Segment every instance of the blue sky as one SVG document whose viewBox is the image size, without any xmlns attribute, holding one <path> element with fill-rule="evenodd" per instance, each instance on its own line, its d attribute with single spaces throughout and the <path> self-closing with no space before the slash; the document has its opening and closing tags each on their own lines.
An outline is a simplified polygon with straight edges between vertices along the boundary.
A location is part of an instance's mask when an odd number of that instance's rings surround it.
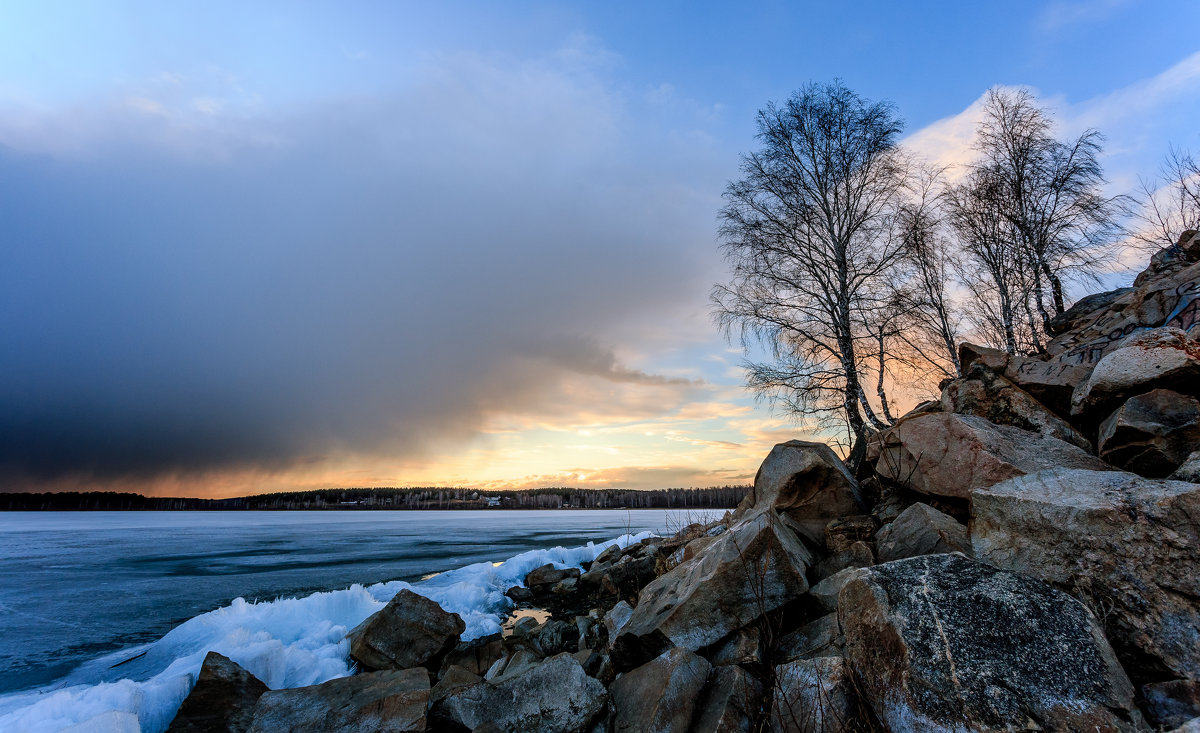
<svg viewBox="0 0 1200 733">
<path fill-rule="evenodd" d="M 1170 144 L 1199 149 L 1200 49 L 1186 38 L 1200 16 L 1195 2 L 1107 2 L 907 4 L 695 3 L 6 3 L 0 10 L 0 440 L 0 488 L 127 488 L 162 493 L 240 493 L 326 485 L 704 485 L 748 480 L 772 442 L 806 432 L 751 400 L 740 388 L 739 354 L 718 337 L 707 315 L 707 290 L 724 275 L 715 247 L 716 212 L 724 183 L 737 175 L 737 155 L 753 148 L 753 112 L 811 80 L 841 79 L 866 97 L 891 99 L 907 123 L 907 145 L 933 160 L 966 161 L 980 97 L 991 85 L 1028 85 L 1054 111 L 1065 134 L 1096 126 L 1108 136 L 1106 165 L 1114 192 L 1126 192 L 1154 169 Z"/>
</svg>

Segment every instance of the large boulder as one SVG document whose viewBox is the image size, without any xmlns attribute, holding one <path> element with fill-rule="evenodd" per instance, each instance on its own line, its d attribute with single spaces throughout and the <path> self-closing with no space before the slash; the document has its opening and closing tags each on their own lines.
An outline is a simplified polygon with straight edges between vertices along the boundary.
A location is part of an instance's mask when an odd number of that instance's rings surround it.
<svg viewBox="0 0 1200 733">
<path fill-rule="evenodd" d="M 1044 580 L 1088 600 L 1104 616 L 1107 633 L 1134 679 L 1200 678 L 1200 558 L 1200 485 L 1175 481 L 1146 479 L 1127 473 L 1058 469 L 1014 479 L 976 492 L 972 499 L 972 540 L 976 557 L 993 565 Z"/>
<path fill-rule="evenodd" d="M 1108 462 L 1144 476 L 1159 478 L 1167 476 L 1177 469 L 1200 443 L 1200 400 L 1169 390 L 1157 389 L 1150 392 L 1130 398 L 1100 425 L 1098 445 L 1099 455 Z"/>
<path fill-rule="evenodd" d="M 547 564 L 535 569 L 526 575 L 524 580 L 526 587 L 537 593 L 549 591 L 554 586 L 561 581 L 574 578 L 579 578 L 581 574 L 579 568 L 557 568 L 552 564 Z"/>
<path fill-rule="evenodd" d="M 834 613 L 837 609 L 838 597 L 842 588 L 855 575 L 863 570 L 858 567 L 851 567 L 839 571 L 828 577 L 821 580 L 810 588 L 808 595 L 815 602 L 818 607 L 827 613 Z"/>
<path fill-rule="evenodd" d="M 1114 305 L 1135 291 L 1133 287 L 1125 287 L 1109 291 L 1088 295 L 1075 302 L 1069 309 L 1051 319 L 1047 325 L 1050 333 L 1058 335 L 1086 325 L 1099 314 L 1110 311 Z"/>
<path fill-rule="evenodd" d="M 761 661 L 763 657 L 763 633 L 757 624 L 736 630 L 725 639 L 705 650 L 705 657 L 715 666 L 742 664 L 752 665 Z"/>
<path fill-rule="evenodd" d="M 866 723 L 861 712 L 852 672 L 842 657 L 817 657 L 819 658 L 797 660 L 775 667 L 775 684 L 772 702 L 770 726 L 772 733 L 850 733 L 866 729 Z"/>
<path fill-rule="evenodd" d="M 402 733 L 424 731 L 426 726 L 426 708 L 430 691 L 428 676 L 423 668 L 402 670 L 389 670 L 336 679 L 314 686 L 268 691 L 262 695 L 255 709 L 251 733 L 358 733 L 363 730 L 381 733 Z"/>
<path fill-rule="evenodd" d="M 893 733 L 1037 730 L 1076 731 L 1133 731 L 1133 689 L 1094 618 L 1081 603 L 1041 582 L 1011 574 L 953 553 L 898 560 L 863 571 L 843 588 L 838 614 L 845 637 L 845 659 L 853 668 L 863 696 L 881 722 Z"/>
<path fill-rule="evenodd" d="M 880 438 L 881 453 L 875 469 L 880 475 L 898 482 L 919 493 L 966 499 L 975 490 L 1018 476 L 1058 466 L 1102 470 L 1108 467 L 1104 462 L 1076 446 L 1049 436 L 1005 425 L 996 425 L 980 417 L 940 413 L 924 415 L 904 421 L 885 432 Z"/>
<path fill-rule="evenodd" d="M 1131 334 L 1162 326 L 1178 327 L 1186 332 L 1195 326 L 1200 308 L 1200 266 L 1194 257 L 1195 237 L 1166 249 L 1153 257 L 1149 268 L 1136 278 L 1134 289 L 1111 294 L 1111 299 L 1101 295 L 1092 301 L 1094 307 L 1075 309 L 1066 330 L 1044 345 L 1048 361 L 1088 366 L 1095 364 L 1117 348 L 1121 340 Z"/>
<path fill-rule="evenodd" d="M 444 611 L 436 602 L 405 589 L 400 591 L 383 609 L 369 617 L 349 632 L 351 658 L 367 670 L 402 669 L 423 666 L 437 670 L 442 658 L 457 645 L 466 625 L 458 615 Z"/>
<path fill-rule="evenodd" d="M 952 517 L 923 503 L 916 503 L 904 510 L 893 522 L 882 527 L 876 535 L 877 557 L 880 563 L 922 555 L 955 552 L 971 555 L 971 545 L 966 527 Z"/>
<path fill-rule="evenodd" d="M 613 730 L 618 733 L 653 731 L 657 733 L 688 733 L 696 702 L 713 667 L 703 657 L 681 648 L 673 648 L 647 663 L 622 675 L 609 687 L 615 713 Z"/>
<path fill-rule="evenodd" d="M 1176 243 L 1160 250 L 1153 255 L 1147 268 L 1135 278 L 1134 283 L 1136 287 L 1154 279 L 1161 279 L 1164 275 L 1168 275 L 1183 269 L 1200 260 L 1200 235 L 1195 229 L 1189 229 L 1181 233 Z"/>
<path fill-rule="evenodd" d="M 977 367 L 971 370 L 966 379 L 952 380 L 942 392 L 941 403 L 944 412 L 978 416 L 998 425 L 1008 425 L 1054 437 L 1089 451 L 1092 447 L 1090 441 L 1064 420 L 1058 416 L 1036 399 L 1009 380 L 985 368 Z"/>
<path fill-rule="evenodd" d="M 702 553 L 657 578 L 643 589 L 636 607 L 614 641 L 612 656 L 619 669 L 630 669 L 656 657 L 672 645 L 695 651 L 720 640 L 731 632 L 796 598 L 808 590 L 806 571 L 814 558 L 795 535 L 785 528 L 772 511 L 765 511 L 752 516 L 721 535 Z"/>
<path fill-rule="evenodd" d="M 1081 416 L 1106 414 L 1129 397 L 1157 388 L 1169 389 L 1188 394 L 1200 394 L 1200 344 L 1188 338 L 1188 334 L 1179 328 L 1164 327 L 1136 333 L 1122 340 L 1095 365 L 1088 379 L 1077 387 L 1072 397 L 1072 414 Z"/>
<path fill-rule="evenodd" d="M 824 529 L 830 520 L 867 511 L 855 479 L 829 446 L 824 443 L 793 440 L 775 445 L 758 469 L 751 494 L 753 504 L 751 511 L 760 511 L 770 508 L 788 514 L 802 534 L 818 546 L 824 542 Z"/>
<path fill-rule="evenodd" d="M 447 654 L 442 663 L 440 677 L 450 666 L 457 666 L 478 675 L 483 675 L 505 652 L 503 639 L 500 633 L 462 642 Z"/>
<path fill-rule="evenodd" d="M 836 613 L 829 613 L 782 636 L 774 646 L 775 659 L 783 662 L 829 656 L 840 656 L 844 643 Z"/>
<path fill-rule="evenodd" d="M 1013 356 L 1008 362 L 1003 372 L 1005 377 L 1057 414 L 1067 416 L 1070 412 L 1072 395 L 1079 384 L 1085 381 L 1091 372 L 1091 366 L 1059 360 L 1046 360 L 1033 356 Z"/>
<path fill-rule="evenodd" d="M 974 367 L 978 365 L 996 373 L 1003 373 L 1012 358 L 1010 354 L 1002 350 L 966 342 L 961 342 L 958 348 L 959 365 L 962 373 L 966 374 Z"/>
<path fill-rule="evenodd" d="M 254 709 L 259 699 L 269 688 L 255 676 L 221 654 L 209 650 L 206 656 L 194 687 L 182 705 L 168 729 L 168 733 L 242 733 L 250 728 Z"/>
<path fill-rule="evenodd" d="M 451 665 L 444 669 L 438 683 L 431 688 L 429 699 L 430 706 L 434 706 L 454 691 L 480 683 L 483 679 L 481 676 L 463 667 L 456 665 Z"/>
<path fill-rule="evenodd" d="M 1200 483 L 1200 450 L 1196 450 L 1189 454 L 1187 458 L 1168 478 L 1174 480 L 1185 481 L 1193 483 Z"/>
<path fill-rule="evenodd" d="M 739 666 L 722 666 L 714 669 L 697 702 L 694 720 L 689 733 L 751 733 L 757 715 L 763 692 L 761 683 Z"/>
<path fill-rule="evenodd" d="M 567 654 L 563 654 L 529 667 L 518 674 L 504 677 L 496 683 L 484 682 L 451 691 L 435 708 L 434 717 L 470 731 L 487 725 L 486 730 L 508 733 L 575 733 L 589 730 L 606 706 L 609 697 L 602 683 L 587 675 L 579 661 Z"/>
<path fill-rule="evenodd" d="M 641 546 L 609 562 L 596 561 L 587 572 L 582 574 L 578 580 L 578 587 L 585 595 L 598 598 L 607 597 L 635 597 L 639 589 L 655 578 L 661 557 L 656 548 L 649 546 Z"/>
</svg>

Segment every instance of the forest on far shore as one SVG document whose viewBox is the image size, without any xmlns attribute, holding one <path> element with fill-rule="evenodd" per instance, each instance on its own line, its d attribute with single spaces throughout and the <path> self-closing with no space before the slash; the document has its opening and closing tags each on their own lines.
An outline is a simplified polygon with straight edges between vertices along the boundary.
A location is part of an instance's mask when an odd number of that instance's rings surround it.
<svg viewBox="0 0 1200 733">
<path fill-rule="evenodd" d="M 245 510 L 367 510 L 392 509 L 421 510 L 484 509 L 727 509 L 736 507 L 750 490 L 750 486 L 722 486 L 705 488 L 679 488 L 648 490 L 612 489 L 546 488 L 520 490 L 486 491 L 469 488 L 424 487 L 420 488 L 348 488 L 279 493 L 220 499 L 173 497 L 149 497 L 133 493 L 98 492 L 0 493 L 0 511 L 161 511 L 206 510 L 228 511 Z"/>
</svg>

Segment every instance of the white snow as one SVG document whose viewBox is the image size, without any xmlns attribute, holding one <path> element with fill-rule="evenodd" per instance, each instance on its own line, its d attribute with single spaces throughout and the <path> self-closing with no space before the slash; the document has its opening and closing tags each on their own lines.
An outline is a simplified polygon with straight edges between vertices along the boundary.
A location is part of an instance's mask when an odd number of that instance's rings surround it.
<svg viewBox="0 0 1200 733">
<path fill-rule="evenodd" d="M 597 544 L 568 548 L 559 547 L 522 553 L 498 564 L 479 563 L 452 570 L 414 584 L 397 581 L 257 603 L 236 599 L 229 605 L 190 619 L 146 647 L 125 651 L 124 658 L 145 651 L 138 667 L 149 671 L 141 678 L 29 691 L 0 696 L 0 730 L 13 733 L 58 733 L 80 731 L 99 733 L 159 733 L 165 730 L 192 687 L 208 650 L 216 651 L 232 659 L 274 689 L 312 685 L 353 673 L 345 633 L 383 606 L 399 591 L 406 588 L 438 602 L 444 609 L 460 614 L 466 625 L 464 640 L 499 632 L 502 615 L 513 605 L 503 592 L 512 585 L 520 585 L 528 571 L 550 562 L 562 569 L 591 561 L 611 544 L 626 546 L 654 535 L 650 531 Z"/>
</svg>

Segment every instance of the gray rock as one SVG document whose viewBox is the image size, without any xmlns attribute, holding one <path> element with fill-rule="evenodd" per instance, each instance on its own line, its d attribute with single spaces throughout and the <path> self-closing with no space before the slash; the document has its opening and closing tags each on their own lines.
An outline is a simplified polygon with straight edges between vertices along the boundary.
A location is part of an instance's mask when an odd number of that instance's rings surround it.
<svg viewBox="0 0 1200 733">
<path fill-rule="evenodd" d="M 1175 481 L 1146 479 L 1128 473 L 1057 470 L 1017 478 L 977 492 L 972 499 L 972 540 L 977 558 L 993 565 L 1044 580 L 1087 600 L 1105 620 L 1106 630 L 1126 667 L 1140 682 L 1170 678 L 1200 678 L 1200 573 L 1200 485 Z"/>
<path fill-rule="evenodd" d="M 450 665 L 443 673 L 441 678 L 431 690 L 429 700 L 432 706 L 454 691 L 477 684 L 483 680 L 482 676 L 458 665 Z"/>
<path fill-rule="evenodd" d="M 843 641 L 837 613 L 829 613 L 783 636 L 776 645 L 775 658 L 786 662 L 795 660 L 829 656 L 841 656 Z"/>
<path fill-rule="evenodd" d="M 1057 360 L 1045 360 L 1037 357 L 1013 356 L 1003 371 L 1004 376 L 1058 415 L 1069 415 L 1071 406 L 1071 399 L 1075 389 L 1088 378 L 1091 372 L 1091 366 Z"/>
<path fill-rule="evenodd" d="M 1172 680 L 1144 685 L 1142 691 L 1149 723 L 1161 728 L 1171 728 L 1181 726 L 1191 720 L 1200 717 L 1200 681 L 1192 680 Z"/>
<path fill-rule="evenodd" d="M 1168 478 L 1174 480 L 1185 481 L 1193 483 L 1200 483 L 1200 450 L 1192 452 L 1188 457 Z"/>
<path fill-rule="evenodd" d="M 443 661 L 439 675 L 442 676 L 449 667 L 456 665 L 477 675 L 482 675 L 505 653 L 503 640 L 500 634 L 494 634 L 489 636 L 462 642 L 447 654 Z"/>
<path fill-rule="evenodd" d="M 823 580 L 847 568 L 869 567 L 875 564 L 875 556 L 869 545 L 862 541 L 854 541 L 847 550 L 835 553 L 820 560 L 816 567 L 816 578 Z"/>
<path fill-rule="evenodd" d="M 1134 288 L 1126 287 L 1086 296 L 1078 300 L 1067 310 L 1051 319 L 1048 325 L 1050 333 L 1057 335 L 1086 324 L 1098 314 L 1107 311 L 1117 302 L 1134 292 Z"/>
<path fill-rule="evenodd" d="M 633 613 L 633 609 L 626 601 L 622 600 L 613 606 L 605 615 L 603 621 L 610 643 L 615 640 L 622 629 L 627 624 Z"/>
<path fill-rule="evenodd" d="M 1197 312 L 1196 301 L 1197 285 L 1200 281 L 1200 267 L 1168 252 L 1182 253 L 1185 248 L 1173 246 L 1152 258 L 1151 266 L 1136 278 L 1133 291 L 1119 294 L 1105 306 L 1074 320 L 1067 331 L 1048 342 L 1045 348 L 1050 360 L 1081 365 L 1095 364 L 1119 346 L 1122 338 L 1160 326 L 1172 326 L 1187 330 L 1195 326 Z"/>
<path fill-rule="evenodd" d="M 828 613 L 837 612 L 838 595 L 846 583 L 857 573 L 862 572 L 862 568 L 846 568 L 822 580 L 810 588 L 809 595 Z"/>
<path fill-rule="evenodd" d="M 850 668 L 841 657 L 819 657 L 793 661 L 775 668 L 775 685 L 771 713 L 771 732 L 776 733 L 849 733 L 863 729 L 865 725 Z"/>
<path fill-rule="evenodd" d="M 1088 379 L 1077 387 L 1072 397 L 1072 415 L 1106 414 L 1131 396 L 1157 388 L 1170 389 L 1187 394 L 1200 393 L 1200 343 L 1190 340 L 1186 332 L 1178 328 L 1164 327 L 1132 334 L 1103 356 L 1093 369 Z"/>
<path fill-rule="evenodd" d="M 484 679 L 490 682 L 498 682 L 504 679 L 518 675 L 541 662 L 543 657 L 533 649 L 525 648 L 518 648 L 511 653 L 503 657 L 490 667 L 484 675 Z"/>
<path fill-rule="evenodd" d="M 967 528 L 951 517 L 923 503 L 916 503 L 907 508 L 891 523 L 882 527 L 876 537 L 876 544 L 879 563 L 922 555 L 955 552 L 971 555 L 972 551 Z"/>
<path fill-rule="evenodd" d="M 1167 733 L 1200 733 L 1200 717 L 1198 717 Z"/>
<path fill-rule="evenodd" d="M 597 556 L 593 567 L 597 564 L 609 564 L 616 561 L 621 557 L 623 550 L 619 545 L 614 544 L 609 546 Z"/>
<path fill-rule="evenodd" d="M 714 646 L 711 653 L 706 652 L 705 655 L 714 666 L 741 664 L 753 664 L 762 661 L 762 635 L 756 626 L 749 626 L 735 631 L 728 637 Z"/>
<path fill-rule="evenodd" d="M 753 504 L 751 512 L 769 509 L 788 513 L 805 537 L 819 546 L 823 541 L 825 525 L 831 520 L 848 515 L 867 512 L 857 482 L 827 444 L 793 440 L 774 446 L 758 470 L 751 495 Z"/>
<path fill-rule="evenodd" d="M 505 595 L 516 603 L 527 603 L 535 600 L 535 595 L 532 590 L 523 586 L 514 586 L 505 591 Z"/>
<path fill-rule="evenodd" d="M 578 581 L 578 577 L 568 577 L 554 584 L 551 589 L 552 593 L 557 596 L 566 596 L 572 594 L 576 589 Z"/>
<path fill-rule="evenodd" d="M 579 650 L 579 629 L 575 624 L 551 618 L 543 622 L 529 632 L 528 637 L 535 646 L 538 653 L 545 658 L 563 652 L 574 652 Z"/>
<path fill-rule="evenodd" d="M 1178 243 L 1161 251 L 1151 258 L 1151 265 L 1135 279 L 1133 292 L 1118 293 L 1102 307 L 1097 307 L 1086 314 L 1077 312 L 1066 331 L 1044 345 L 1049 360 L 1086 366 L 1094 364 L 1120 346 L 1121 338 L 1159 326 L 1174 326 L 1186 331 L 1195 328 L 1198 313 L 1197 286 L 1200 282 L 1200 265 L 1195 264 L 1193 239 L 1190 243 Z"/>
<path fill-rule="evenodd" d="M 870 541 L 879 525 L 872 515 L 852 515 L 830 521 L 826 526 L 824 531 L 825 545 L 829 552 L 836 553 L 847 551 L 853 543 L 863 541 Z"/>
<path fill-rule="evenodd" d="M 599 648 L 599 630 L 601 622 L 597 608 L 592 610 L 588 615 L 578 615 L 574 617 L 579 650 Z"/>
<path fill-rule="evenodd" d="M 1091 442 L 1073 427 L 1029 394 L 1007 379 L 983 368 L 975 368 L 970 371 L 967 378 L 954 380 L 944 388 L 941 399 L 941 405 L 944 412 L 978 416 L 998 425 L 1008 425 L 1060 439 L 1089 452 L 1092 448 Z"/>
<path fill-rule="evenodd" d="M 751 733 L 758 713 L 763 692 L 761 683 L 739 666 L 722 666 L 714 669 L 697 702 L 694 721 L 689 733 Z"/>
<path fill-rule="evenodd" d="M 883 446 L 876 469 L 879 474 L 920 493 L 967 499 L 973 491 L 1018 476 L 1054 467 L 1080 468 L 1098 470 L 1109 468 L 1104 462 L 1078 447 L 1049 436 L 1009 426 L 995 425 L 980 417 L 941 413 L 920 416 L 903 422 L 883 433 L 881 439 Z"/>
<path fill-rule="evenodd" d="M 518 675 L 506 677 L 497 684 L 486 682 L 452 691 L 435 707 L 435 717 L 471 731 L 489 724 L 489 729 L 509 733 L 575 733 L 586 730 L 596 721 L 607 704 L 608 695 L 600 681 L 587 675 L 578 661 L 569 655 L 563 654 L 526 669 Z"/>
<path fill-rule="evenodd" d="M 536 594 L 550 589 L 555 585 L 564 580 L 580 577 L 580 570 L 576 568 L 567 568 L 561 569 L 555 568 L 553 564 L 547 564 L 535 569 L 525 576 L 525 585 Z"/>
<path fill-rule="evenodd" d="M 690 541 L 676 552 L 672 557 L 676 562 L 681 562 L 689 560 L 699 554 L 709 545 L 715 540 L 717 535 L 705 535 Z"/>
<path fill-rule="evenodd" d="M 606 565 L 597 564 L 579 577 L 578 586 L 581 592 L 592 597 L 633 597 L 644 586 L 657 576 L 659 557 L 656 550 L 652 549 L 644 553 L 630 552 L 622 556 L 616 561 Z"/>
<path fill-rule="evenodd" d="M 1149 280 L 1162 278 L 1164 274 L 1170 274 L 1186 267 L 1200 258 L 1200 238 L 1195 230 L 1191 229 L 1183 231 L 1176 243 L 1160 250 L 1153 255 L 1147 268 L 1134 279 L 1135 287 L 1141 285 Z"/>
<path fill-rule="evenodd" d="M 710 663 L 700 656 L 681 648 L 674 648 L 645 664 L 622 675 L 610 685 L 610 694 L 615 712 L 613 729 L 618 733 L 649 731 L 665 733 L 688 733 L 696 700 L 704 686 L 711 669 Z"/>
<path fill-rule="evenodd" d="M 607 686 L 614 680 L 616 673 L 607 654 L 590 650 L 582 650 L 573 655 L 581 664 L 588 675 L 598 680 L 603 684 Z"/>
<path fill-rule="evenodd" d="M 332 680 L 315 686 L 269 691 L 261 696 L 255 709 L 251 733 L 357 733 L 368 730 L 383 733 L 402 733 L 425 730 L 425 714 L 430 691 L 428 676 L 424 668 L 401 670 L 388 670 Z"/>
<path fill-rule="evenodd" d="M 611 652 L 617 669 L 630 669 L 656 657 L 672 645 L 695 651 L 710 645 L 807 591 L 806 570 L 813 557 L 797 538 L 768 510 L 749 517 L 722 535 L 701 554 L 657 578 L 643 589 L 637 606 L 616 639 Z"/>
<path fill-rule="evenodd" d="M 438 669 L 441 659 L 456 646 L 466 626 L 459 616 L 445 611 L 435 602 L 408 590 L 401 590 L 383 609 L 369 617 L 349 632 L 351 658 L 366 670 L 401 669 L 423 666 Z"/>
<path fill-rule="evenodd" d="M 1100 425 L 1098 445 L 1100 457 L 1112 464 L 1147 477 L 1161 478 L 1167 476 L 1180 467 L 1200 442 L 1200 400 L 1169 390 L 1157 389 L 1147 393 L 1130 398 Z"/>
<path fill-rule="evenodd" d="M 1002 373 L 1007 366 L 1012 356 L 1002 350 L 964 342 L 958 346 L 958 352 L 960 367 L 964 374 L 970 371 L 972 367 L 978 364 L 995 373 Z"/>
<path fill-rule="evenodd" d="M 168 728 L 168 733 L 242 733 L 250 728 L 254 709 L 258 700 L 269 688 L 256 677 L 226 657 L 210 650 L 204 660 L 195 685 Z"/>
<path fill-rule="evenodd" d="M 1081 603 L 1043 583 L 1005 572 L 956 554 L 912 557 L 867 569 L 844 586 L 839 603 L 839 618 L 845 637 L 845 658 L 853 669 L 865 699 L 890 731 L 989 731 L 1018 730 L 1133 731 L 1133 689 L 1094 618 Z"/>
</svg>

